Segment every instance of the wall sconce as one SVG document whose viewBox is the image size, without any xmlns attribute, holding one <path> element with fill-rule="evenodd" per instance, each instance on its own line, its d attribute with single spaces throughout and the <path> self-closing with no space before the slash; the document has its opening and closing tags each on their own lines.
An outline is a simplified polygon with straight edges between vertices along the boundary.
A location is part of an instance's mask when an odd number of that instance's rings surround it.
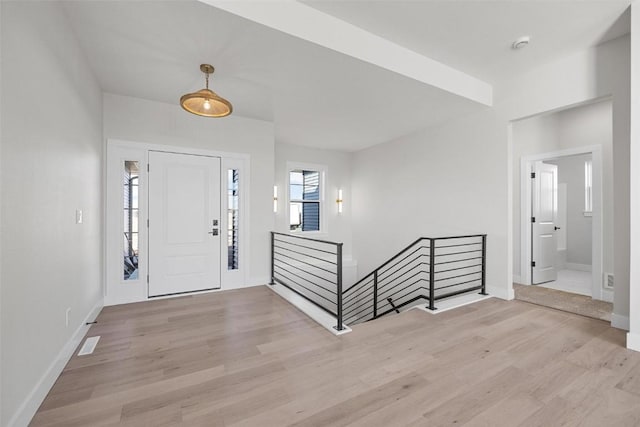
<svg viewBox="0 0 640 427">
<path fill-rule="evenodd" d="M 278 205 L 278 195 L 277 186 L 274 186 L 273 189 L 273 212 L 276 213 L 277 213 Z"/>
<path fill-rule="evenodd" d="M 338 197 L 336 201 L 338 208 L 338 213 L 341 214 L 343 210 L 343 196 L 342 189 L 339 189 L 338 192 Z"/>
</svg>

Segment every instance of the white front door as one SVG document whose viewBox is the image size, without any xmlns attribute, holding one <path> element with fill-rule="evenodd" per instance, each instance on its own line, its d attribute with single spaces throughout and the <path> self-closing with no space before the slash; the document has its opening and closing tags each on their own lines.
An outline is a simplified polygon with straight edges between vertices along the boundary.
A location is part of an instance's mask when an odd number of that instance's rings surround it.
<svg viewBox="0 0 640 427">
<path fill-rule="evenodd" d="M 532 283 L 537 284 L 556 280 L 557 276 L 556 264 L 557 246 L 556 226 L 557 210 L 557 166 L 537 161 L 534 166 L 535 176 L 533 180 L 532 205 Z"/>
<path fill-rule="evenodd" d="M 220 264 L 221 254 L 220 217 L 220 158 L 213 157 L 149 151 L 149 231 L 148 235 L 149 247 L 149 278 L 148 293 L 149 297 L 220 288 Z"/>
</svg>

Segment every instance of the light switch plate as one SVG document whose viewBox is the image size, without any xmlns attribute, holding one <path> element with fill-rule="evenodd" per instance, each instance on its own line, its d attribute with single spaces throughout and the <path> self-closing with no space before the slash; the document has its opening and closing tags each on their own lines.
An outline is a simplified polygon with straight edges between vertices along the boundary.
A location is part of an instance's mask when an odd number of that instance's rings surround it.
<svg viewBox="0 0 640 427">
<path fill-rule="evenodd" d="M 82 224 L 83 222 L 83 212 L 81 209 L 77 209 L 76 212 L 76 224 Z"/>
</svg>

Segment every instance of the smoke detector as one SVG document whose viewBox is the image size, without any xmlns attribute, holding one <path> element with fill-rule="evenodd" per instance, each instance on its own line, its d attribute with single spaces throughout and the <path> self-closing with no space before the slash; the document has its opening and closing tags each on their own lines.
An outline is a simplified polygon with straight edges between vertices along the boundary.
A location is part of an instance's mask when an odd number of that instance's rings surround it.
<svg viewBox="0 0 640 427">
<path fill-rule="evenodd" d="M 525 48 L 530 42 L 530 37 L 528 36 L 524 36 L 515 40 L 512 44 L 512 49 L 517 50 L 519 50 Z"/>
</svg>

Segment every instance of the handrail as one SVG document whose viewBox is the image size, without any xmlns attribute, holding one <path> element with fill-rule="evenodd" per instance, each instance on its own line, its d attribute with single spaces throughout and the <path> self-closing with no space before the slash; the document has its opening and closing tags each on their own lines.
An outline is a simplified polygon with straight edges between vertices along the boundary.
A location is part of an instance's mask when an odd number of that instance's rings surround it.
<svg viewBox="0 0 640 427">
<path fill-rule="evenodd" d="M 344 244 L 342 243 L 334 242 L 330 241 L 300 236 L 298 236 L 294 234 L 290 234 L 278 232 L 273 232 L 272 230 L 271 234 L 274 235 L 279 235 L 291 238 L 295 238 L 310 241 L 327 244 L 335 246 L 340 246 Z"/>
</svg>

